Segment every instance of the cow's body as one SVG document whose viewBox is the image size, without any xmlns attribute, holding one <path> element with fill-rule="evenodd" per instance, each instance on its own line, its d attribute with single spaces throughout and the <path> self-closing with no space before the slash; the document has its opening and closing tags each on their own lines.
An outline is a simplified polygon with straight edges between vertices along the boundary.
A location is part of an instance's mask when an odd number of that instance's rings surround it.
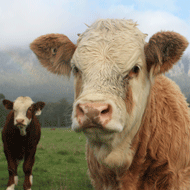
<svg viewBox="0 0 190 190">
<path fill-rule="evenodd" d="M 25 174 L 24 189 L 27 190 L 31 189 L 32 181 L 32 168 L 35 160 L 35 156 L 37 145 L 40 139 L 41 133 L 41 129 L 40 124 L 37 118 L 34 113 L 38 110 L 32 111 L 32 109 L 30 114 L 28 110 L 27 113 L 32 115 L 27 119 L 31 120 L 26 124 L 26 126 L 25 130 L 19 129 L 18 124 L 15 125 L 15 110 L 13 111 L 13 107 L 9 107 L 8 105 L 15 104 L 16 101 L 13 103 L 9 101 L 5 100 L 3 102 L 6 108 L 11 110 L 6 119 L 6 122 L 4 127 L 2 131 L 2 139 L 4 148 L 4 152 L 8 163 L 9 179 L 7 186 L 7 190 L 14 190 L 15 185 L 17 185 L 18 181 L 17 168 L 20 160 L 24 159 L 23 170 Z M 26 109 L 27 109 L 32 106 L 32 102 L 33 103 L 29 97 L 27 97 L 29 105 L 27 105 Z M 41 103 L 41 106 L 38 106 L 34 109 L 42 109 L 45 103 Z M 19 106 L 16 107 L 18 108 L 22 107 L 23 104 L 26 104 L 24 100 L 23 103 L 19 102 Z M 17 123 L 20 118 L 21 121 L 21 117 L 17 119 Z M 20 97 L 19 98 L 23 99 L 26 97 Z M 16 111 L 18 112 L 21 110 L 17 109 Z M 25 112 L 25 117 L 26 117 L 27 114 Z M 23 118 L 23 120 L 26 120 L 26 118 Z"/>
<path fill-rule="evenodd" d="M 31 44 L 31 48 L 36 54 L 43 66 L 47 67 L 50 71 L 58 74 L 69 75 L 71 70 L 73 70 L 75 81 L 75 101 L 73 105 L 72 124 L 72 128 L 77 132 L 84 132 L 87 138 L 87 159 L 90 177 L 96 190 L 161 190 L 165 189 L 172 190 L 190 190 L 190 141 L 189 130 L 190 122 L 187 104 L 185 98 L 176 84 L 161 74 L 170 69 L 180 58 L 188 43 L 184 37 L 174 32 L 160 32 L 152 36 L 147 44 L 143 39 L 147 36 L 139 31 L 135 24 L 131 21 L 125 20 L 104 19 L 106 20 L 100 20 L 91 25 L 85 32 L 80 35 L 76 47 L 65 35 L 51 34 L 39 37 Z"/>
</svg>

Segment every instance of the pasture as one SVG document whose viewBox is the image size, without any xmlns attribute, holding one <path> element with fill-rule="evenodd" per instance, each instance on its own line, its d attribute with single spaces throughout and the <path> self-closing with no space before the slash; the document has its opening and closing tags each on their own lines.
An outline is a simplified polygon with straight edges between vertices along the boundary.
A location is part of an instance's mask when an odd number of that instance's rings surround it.
<svg viewBox="0 0 190 190">
<path fill-rule="evenodd" d="M 86 190 L 93 189 L 90 183 L 89 178 L 87 174 L 87 164 L 85 156 L 85 148 L 86 140 L 85 136 L 81 133 L 77 134 L 69 129 L 59 128 L 54 129 L 56 130 L 50 130 L 50 128 L 42 128 L 41 138 L 37 148 L 35 163 L 33 169 L 33 181 L 32 190 Z M 8 180 L 8 175 L 7 164 L 5 156 L 3 151 L 2 140 L 0 140 L 0 190 L 5 190 Z M 18 167 L 18 174 L 19 180 L 18 184 L 14 190 L 19 190 L 23 189 L 24 175 L 22 167 L 23 161 L 21 161 Z"/>
</svg>

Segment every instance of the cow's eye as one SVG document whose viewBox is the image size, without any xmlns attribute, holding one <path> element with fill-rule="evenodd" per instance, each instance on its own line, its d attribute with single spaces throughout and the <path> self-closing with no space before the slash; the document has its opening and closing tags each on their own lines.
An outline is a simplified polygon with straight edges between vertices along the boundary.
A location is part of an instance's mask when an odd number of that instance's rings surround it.
<svg viewBox="0 0 190 190">
<path fill-rule="evenodd" d="M 55 55 L 57 52 L 57 48 L 53 48 L 51 49 L 52 55 Z"/>
<path fill-rule="evenodd" d="M 123 78 L 128 80 L 138 75 L 140 69 L 141 68 L 137 65 L 133 67 L 130 71 L 130 72 Z"/>
<path fill-rule="evenodd" d="M 72 67 L 73 74 L 75 74 L 79 72 L 79 69 L 75 66 Z"/>
<path fill-rule="evenodd" d="M 139 74 L 138 73 L 140 69 L 139 66 L 134 66 L 131 71 L 132 72 L 135 74 Z"/>
</svg>

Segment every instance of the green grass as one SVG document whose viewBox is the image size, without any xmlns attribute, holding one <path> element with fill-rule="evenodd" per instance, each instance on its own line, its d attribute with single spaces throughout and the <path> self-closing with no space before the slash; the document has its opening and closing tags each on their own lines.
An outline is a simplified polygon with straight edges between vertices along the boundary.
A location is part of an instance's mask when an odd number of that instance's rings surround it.
<svg viewBox="0 0 190 190">
<path fill-rule="evenodd" d="M 41 138 L 37 148 L 35 163 L 33 169 L 33 181 L 32 190 L 88 190 L 93 189 L 90 183 L 89 178 L 87 174 L 87 164 L 85 156 L 85 147 L 86 139 L 82 133 L 78 134 L 74 132 L 69 129 L 58 129 L 58 128 L 53 131 L 48 128 L 43 128 Z M 0 139 L 0 190 L 5 190 L 8 181 L 8 177 L 7 162 L 4 154 L 2 145 L 2 141 Z M 23 161 L 19 163 L 18 170 L 19 182 L 15 189 L 15 190 L 19 190 L 23 189 L 24 175 L 23 168 L 22 170 Z"/>
</svg>

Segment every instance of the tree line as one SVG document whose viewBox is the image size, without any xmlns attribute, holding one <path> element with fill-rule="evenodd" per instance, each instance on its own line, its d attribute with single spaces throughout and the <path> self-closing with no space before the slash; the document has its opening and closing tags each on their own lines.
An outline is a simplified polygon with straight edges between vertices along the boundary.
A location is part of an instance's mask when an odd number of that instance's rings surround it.
<svg viewBox="0 0 190 190">
<path fill-rule="evenodd" d="M 70 127 L 71 125 L 71 121 L 72 105 L 64 98 L 59 101 L 54 103 L 51 102 L 47 103 L 45 102 L 46 104 L 42 111 L 42 114 L 39 116 L 38 117 L 42 128 L 43 127 Z M 11 111 L 5 109 L 2 103 L 2 100 L 7 98 L 2 94 L 0 94 L 0 128 L 4 126 L 7 114 Z"/>
</svg>

